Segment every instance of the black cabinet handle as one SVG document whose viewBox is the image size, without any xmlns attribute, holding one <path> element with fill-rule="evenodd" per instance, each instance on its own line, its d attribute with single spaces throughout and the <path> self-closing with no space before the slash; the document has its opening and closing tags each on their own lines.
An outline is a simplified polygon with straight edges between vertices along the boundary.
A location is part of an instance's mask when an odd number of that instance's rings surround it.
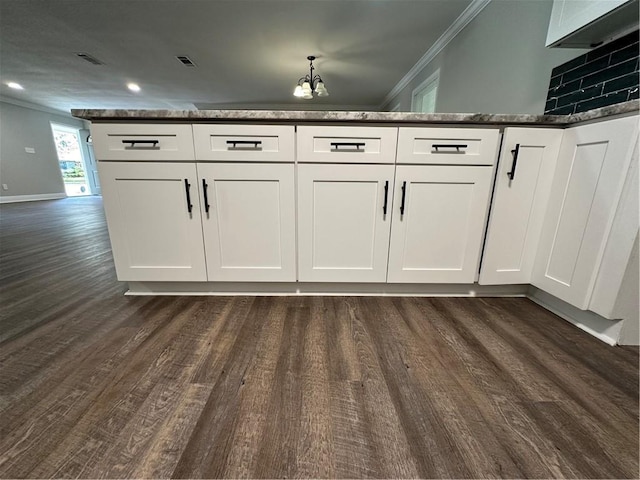
<svg viewBox="0 0 640 480">
<path fill-rule="evenodd" d="M 153 147 L 151 148 L 156 148 L 158 143 L 159 143 L 159 140 L 150 140 L 130 139 L 121 140 L 123 144 L 129 144 L 130 148 L 135 148 L 136 143 L 137 144 L 150 145 Z"/>
<path fill-rule="evenodd" d="M 514 180 L 515 176 L 517 161 L 519 153 L 520 144 L 516 144 L 515 149 L 510 151 L 512 152 L 513 158 L 511 170 L 507 173 L 507 175 L 510 180 Z"/>
<path fill-rule="evenodd" d="M 205 211 L 207 213 L 209 213 L 210 205 L 209 205 L 207 188 L 208 190 L 208 184 L 206 183 L 206 179 L 202 178 L 203 191 Z"/>
<path fill-rule="evenodd" d="M 400 214 L 403 215 L 404 215 L 405 206 L 406 188 L 406 181 L 403 181 L 402 188 L 402 197 L 400 209 Z"/>
<path fill-rule="evenodd" d="M 388 195 L 389 181 L 387 181 L 386 180 L 384 189 L 385 193 L 384 195 L 383 214 L 386 215 L 387 213 L 388 199 Z"/>
<path fill-rule="evenodd" d="M 331 142 L 330 144 L 333 152 L 344 151 L 352 151 L 359 152 L 363 151 L 360 148 L 365 146 L 366 144 L 363 142 Z M 355 150 L 340 150 L 340 147 L 355 147 Z"/>
<path fill-rule="evenodd" d="M 184 180 L 186 195 L 188 210 L 189 213 L 193 213 L 192 212 L 193 205 L 191 204 L 190 189 L 191 184 L 187 181 L 189 180 L 185 178 Z"/>
<path fill-rule="evenodd" d="M 443 148 L 450 149 L 455 148 L 457 153 L 466 153 L 462 151 L 459 149 L 464 149 L 468 147 L 468 145 L 466 144 L 432 144 L 432 147 L 435 151 L 435 153 L 448 153 L 446 152 L 440 152 L 439 149 Z"/>
<path fill-rule="evenodd" d="M 246 150 L 251 149 L 261 149 L 262 140 L 227 140 L 228 149 L 242 149 Z M 238 147 L 239 144 L 242 147 Z"/>
</svg>

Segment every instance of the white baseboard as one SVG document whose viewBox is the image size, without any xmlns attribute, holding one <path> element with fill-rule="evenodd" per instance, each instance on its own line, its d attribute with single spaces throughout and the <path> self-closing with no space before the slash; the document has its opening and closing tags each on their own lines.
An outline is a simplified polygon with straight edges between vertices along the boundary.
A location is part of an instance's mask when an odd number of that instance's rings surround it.
<svg viewBox="0 0 640 480">
<path fill-rule="evenodd" d="M 617 345 L 621 329 L 623 324 L 623 320 L 609 320 L 593 312 L 581 310 L 539 289 L 535 287 L 531 286 L 528 294 L 528 298 L 555 314 L 586 332 L 606 343 L 613 346 Z"/>
<path fill-rule="evenodd" d="M 0 196 L 0 204 L 5 203 L 12 203 L 23 202 L 38 201 L 47 200 L 62 199 L 67 197 L 66 193 L 50 193 L 48 194 L 22 195 L 12 196 Z"/>
<path fill-rule="evenodd" d="M 458 284 L 397 284 L 375 283 L 314 283 L 296 282 L 278 283 L 264 282 L 260 283 L 228 282 L 129 282 L 129 289 L 125 295 L 241 295 L 264 296 L 314 296 L 318 295 L 333 296 L 439 296 L 462 297 L 503 296 L 526 296 L 528 285 L 498 285 Z"/>
</svg>

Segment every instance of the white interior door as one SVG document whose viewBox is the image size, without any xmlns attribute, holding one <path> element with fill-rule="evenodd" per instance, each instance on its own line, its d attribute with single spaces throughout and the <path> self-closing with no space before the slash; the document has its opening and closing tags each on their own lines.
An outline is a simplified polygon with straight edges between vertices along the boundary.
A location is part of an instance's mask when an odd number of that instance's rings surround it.
<svg viewBox="0 0 640 480">
<path fill-rule="evenodd" d="M 101 191 L 99 178 L 97 161 L 94 154 L 90 131 L 87 129 L 80 129 L 79 132 L 82 142 L 81 142 L 84 154 L 87 178 L 90 188 L 91 193 L 97 195 L 101 195 Z"/>
<path fill-rule="evenodd" d="M 322 165 L 300 164 L 298 168 L 298 246 L 299 280 L 310 282 L 385 282 L 386 278 L 394 170 L 394 165 Z"/>
<path fill-rule="evenodd" d="M 118 279 L 124 281 L 206 281 L 206 272 L 195 163 L 167 163 L 99 162 L 99 168 L 104 196 L 104 204 Z"/>
<path fill-rule="evenodd" d="M 208 281 L 296 281 L 295 259 L 295 213 L 294 164 L 259 164 L 199 163 L 197 167 L 202 201 L 202 220 L 206 251 Z"/>
<path fill-rule="evenodd" d="M 490 192 L 492 167 L 482 166 L 397 166 L 389 259 L 388 283 L 473 283 L 476 279 Z"/>
</svg>

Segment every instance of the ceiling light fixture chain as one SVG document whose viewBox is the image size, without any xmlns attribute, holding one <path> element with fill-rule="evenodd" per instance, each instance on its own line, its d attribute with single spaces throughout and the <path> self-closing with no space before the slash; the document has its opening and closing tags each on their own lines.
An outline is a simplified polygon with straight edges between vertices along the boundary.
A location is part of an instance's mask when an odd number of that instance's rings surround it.
<svg viewBox="0 0 640 480">
<path fill-rule="evenodd" d="M 294 91 L 294 96 L 312 100 L 314 91 L 319 97 L 329 96 L 329 94 L 319 74 L 314 75 L 315 68 L 312 62 L 317 58 L 314 56 L 308 56 L 310 73 L 300 78 Z"/>
</svg>

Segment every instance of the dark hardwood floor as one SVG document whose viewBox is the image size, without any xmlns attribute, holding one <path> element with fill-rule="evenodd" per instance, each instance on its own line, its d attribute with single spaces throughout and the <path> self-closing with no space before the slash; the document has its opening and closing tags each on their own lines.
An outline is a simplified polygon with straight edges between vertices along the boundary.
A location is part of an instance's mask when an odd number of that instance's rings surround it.
<svg viewBox="0 0 640 480">
<path fill-rule="evenodd" d="M 0 206 L 0 478 L 161 478 L 240 477 L 283 478 L 299 477 L 376 478 L 421 477 L 443 478 L 638 478 L 638 348 L 608 347 L 524 298 L 243 297 L 124 297 L 125 286 L 116 282 L 100 198 L 80 198 Z"/>
</svg>

